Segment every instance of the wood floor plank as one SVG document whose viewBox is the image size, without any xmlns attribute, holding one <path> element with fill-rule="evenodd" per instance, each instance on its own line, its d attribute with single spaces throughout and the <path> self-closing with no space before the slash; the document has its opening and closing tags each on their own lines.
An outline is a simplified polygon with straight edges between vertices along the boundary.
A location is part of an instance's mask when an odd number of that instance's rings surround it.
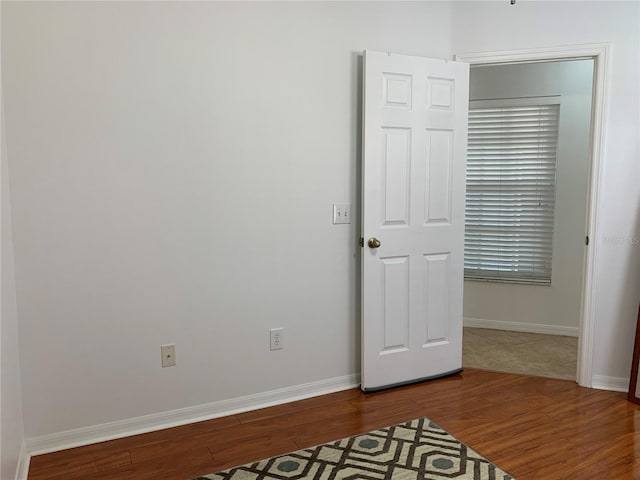
<svg viewBox="0 0 640 480">
<path fill-rule="evenodd" d="M 248 423 L 252 421 L 268 419 L 277 416 L 287 415 L 292 413 L 306 410 L 311 408 L 320 407 L 342 401 L 347 401 L 361 398 L 360 390 L 352 389 L 334 393 L 330 395 L 323 395 L 301 400 L 294 402 L 255 410 L 235 415 L 240 423 Z"/>
<path fill-rule="evenodd" d="M 381 392 L 365 394 L 355 389 L 250 412 L 35 457 L 31 461 L 29 480 L 144 480 L 169 479 L 184 480 L 206 473 L 425 416 L 520 480 L 603 479 L 640 480 L 640 406 L 627 402 L 624 394 L 582 388 L 572 382 L 467 369 L 463 374 L 443 379 Z"/>
<path fill-rule="evenodd" d="M 111 471 L 120 467 L 132 465 L 131 451 L 126 450 L 124 451 L 111 453 L 101 456 L 97 456 L 94 461 L 97 472 L 102 472 Z"/>
<path fill-rule="evenodd" d="M 288 453 L 299 449 L 298 445 L 292 438 L 281 432 L 275 433 L 264 432 L 263 434 L 245 438 L 238 442 L 217 442 L 209 447 L 210 452 L 213 459 L 214 469 L 208 472 L 222 470 L 232 467 L 264 458 Z M 204 471 L 202 473 L 208 473 Z"/>
</svg>

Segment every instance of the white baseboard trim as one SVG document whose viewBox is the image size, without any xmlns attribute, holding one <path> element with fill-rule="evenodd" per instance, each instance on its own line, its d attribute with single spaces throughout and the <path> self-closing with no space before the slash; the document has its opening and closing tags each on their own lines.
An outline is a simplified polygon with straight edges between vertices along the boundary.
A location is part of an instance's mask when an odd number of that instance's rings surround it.
<svg viewBox="0 0 640 480">
<path fill-rule="evenodd" d="M 168 428 L 239 413 L 353 388 L 360 385 L 360 374 L 353 374 L 345 376 L 333 378 L 221 401 L 123 420 L 65 431 L 27 439 L 27 453 L 34 455 L 47 453 Z"/>
<path fill-rule="evenodd" d="M 482 328 L 491 329 L 513 331 L 532 333 L 557 335 L 579 337 L 579 331 L 578 327 L 572 327 L 549 325 L 526 323 L 502 321 L 468 317 L 465 317 L 463 321 L 464 327 Z"/>
<path fill-rule="evenodd" d="M 23 442 L 19 457 L 16 471 L 15 480 L 28 480 L 28 476 L 30 460 L 30 456 L 27 452 L 27 448 L 26 443 Z"/>
<path fill-rule="evenodd" d="M 595 389 L 612 391 L 621 392 L 628 392 L 629 384 L 629 379 L 622 377 L 614 377 L 599 375 L 592 375 L 592 386 L 591 388 Z"/>
</svg>

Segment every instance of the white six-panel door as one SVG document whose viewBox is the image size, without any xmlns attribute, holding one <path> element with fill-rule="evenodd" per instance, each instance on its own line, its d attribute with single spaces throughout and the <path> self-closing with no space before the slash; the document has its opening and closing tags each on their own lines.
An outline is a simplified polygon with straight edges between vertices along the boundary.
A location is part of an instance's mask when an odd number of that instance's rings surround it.
<svg viewBox="0 0 640 480">
<path fill-rule="evenodd" d="M 364 56 L 363 150 L 362 281 L 362 390 L 374 390 L 454 373 L 462 368 L 462 314 L 465 181 L 468 103 L 468 64 L 456 62 L 367 51 Z"/>
</svg>

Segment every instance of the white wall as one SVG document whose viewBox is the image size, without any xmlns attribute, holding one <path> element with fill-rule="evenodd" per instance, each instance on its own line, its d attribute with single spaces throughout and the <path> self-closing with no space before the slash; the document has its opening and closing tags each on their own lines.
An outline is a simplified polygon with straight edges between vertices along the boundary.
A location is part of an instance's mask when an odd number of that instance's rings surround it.
<svg viewBox="0 0 640 480">
<path fill-rule="evenodd" d="M 608 2 L 519 2 L 514 6 L 500 2 L 454 2 L 454 21 L 456 28 L 453 43 L 454 53 L 463 53 L 606 42 L 611 44 L 610 78 L 602 177 L 599 237 L 595 239 L 600 259 L 595 275 L 597 288 L 595 337 L 593 367 L 596 383 L 629 378 L 636 315 L 640 293 L 640 188 L 639 138 L 640 40 L 639 36 L 640 6 L 637 2 Z"/>
<path fill-rule="evenodd" d="M 436 57 L 450 57 L 450 6 L 437 4 L 329 3 L 44 3 L 3 5 L 3 67 L 13 194 L 16 270 L 20 316 L 25 422 L 27 437 L 181 408 L 359 372 L 358 226 L 331 226 L 332 202 L 358 202 L 359 119 L 358 56 L 365 48 Z M 177 367 L 160 369 L 159 345 L 176 343 Z M 285 327 L 286 350 L 269 352 L 269 327 Z"/>
<path fill-rule="evenodd" d="M 18 324 L 11 221 L 11 211 L 4 115 L 2 111 L 1 146 L 1 204 L 0 221 L 1 225 L 0 252 L 1 287 L 0 310 L 0 439 L 0 478 L 9 480 L 16 477 L 20 460 L 24 460 L 24 433 L 18 343 Z"/>
<path fill-rule="evenodd" d="M 587 194 L 590 165 L 589 144 L 593 74 L 593 60 L 473 67 L 470 76 L 470 98 L 475 100 L 560 95 L 559 139 L 557 151 L 555 220 L 554 227 L 552 277 L 551 285 L 526 285 L 465 281 L 464 312 L 466 324 L 509 329 L 516 328 L 533 331 L 550 332 L 577 335 L 579 328 L 582 287 L 584 239 L 586 230 Z"/>
</svg>

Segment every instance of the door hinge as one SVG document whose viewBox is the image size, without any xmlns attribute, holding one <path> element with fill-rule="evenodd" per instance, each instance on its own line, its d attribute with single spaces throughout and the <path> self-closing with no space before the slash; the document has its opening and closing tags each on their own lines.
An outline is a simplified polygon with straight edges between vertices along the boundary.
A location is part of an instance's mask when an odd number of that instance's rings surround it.
<svg viewBox="0 0 640 480">
<path fill-rule="evenodd" d="M 587 245 L 588 246 L 590 241 L 589 236 L 586 236 L 585 241 L 585 245 Z"/>
<path fill-rule="evenodd" d="M 361 247 L 364 247 L 364 237 L 360 237 L 359 243 Z"/>
</svg>

